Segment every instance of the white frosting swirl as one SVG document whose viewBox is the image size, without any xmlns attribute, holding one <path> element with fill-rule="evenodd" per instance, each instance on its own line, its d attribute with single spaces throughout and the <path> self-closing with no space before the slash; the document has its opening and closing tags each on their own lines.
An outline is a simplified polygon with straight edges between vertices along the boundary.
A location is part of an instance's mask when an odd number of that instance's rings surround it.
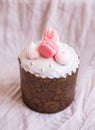
<svg viewBox="0 0 95 130">
<path fill-rule="evenodd" d="M 58 52 L 55 57 L 49 58 L 42 57 L 40 54 L 38 57 L 39 58 L 29 59 L 25 55 L 21 56 L 22 54 L 21 52 L 21 55 L 20 56 L 21 66 L 24 70 L 41 77 L 44 78 L 48 77 L 49 78 L 57 78 L 64 77 L 64 79 L 67 75 L 71 75 L 74 72 L 75 73 L 79 65 L 79 60 L 78 56 L 72 47 L 71 47 L 64 43 L 58 42 L 57 44 L 59 49 Z M 36 43 L 38 44 L 34 43 L 38 46 L 40 42 Z M 25 49 L 23 52 L 24 53 L 25 53 Z"/>
</svg>

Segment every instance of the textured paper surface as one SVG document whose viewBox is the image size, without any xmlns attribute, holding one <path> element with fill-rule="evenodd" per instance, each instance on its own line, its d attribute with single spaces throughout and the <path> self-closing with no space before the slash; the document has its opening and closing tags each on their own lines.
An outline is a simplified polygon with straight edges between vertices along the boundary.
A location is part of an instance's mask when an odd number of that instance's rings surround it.
<svg viewBox="0 0 95 130">
<path fill-rule="evenodd" d="M 40 0 L 13 0 L 0 0 L 0 130 L 95 130 L 95 4 L 94 0 L 88 1 L 78 1 L 52 0 L 46 0 L 48 1 Z M 44 29 L 46 26 L 53 27 L 58 30 L 60 36 L 60 40 L 72 46 L 77 52 L 80 57 L 80 67 L 77 81 L 75 98 L 72 104 L 68 108 L 61 112 L 54 114 L 43 114 L 37 113 L 31 110 L 25 106 L 22 100 L 21 96 L 20 83 L 19 66 L 17 58 L 18 55 L 23 48 L 32 41 L 36 41 L 40 39 Z"/>
</svg>

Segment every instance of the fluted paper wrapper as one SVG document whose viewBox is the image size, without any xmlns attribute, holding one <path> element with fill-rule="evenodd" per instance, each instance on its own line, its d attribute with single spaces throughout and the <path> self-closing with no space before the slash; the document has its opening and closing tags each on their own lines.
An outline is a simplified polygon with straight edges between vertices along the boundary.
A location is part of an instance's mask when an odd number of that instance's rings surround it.
<svg viewBox="0 0 95 130">
<path fill-rule="evenodd" d="M 72 73 L 71 77 L 69 74 L 66 78 L 54 78 L 54 79 L 38 77 L 33 74 L 29 73 L 31 72 L 26 72 L 20 65 L 20 69 L 21 85 L 22 97 L 25 104 L 30 108 L 35 111 L 43 113 L 53 113 L 58 112 L 65 109 L 65 108 L 71 104 L 74 98 L 75 93 L 75 89 L 77 74 L 77 70 L 76 73 Z"/>
</svg>

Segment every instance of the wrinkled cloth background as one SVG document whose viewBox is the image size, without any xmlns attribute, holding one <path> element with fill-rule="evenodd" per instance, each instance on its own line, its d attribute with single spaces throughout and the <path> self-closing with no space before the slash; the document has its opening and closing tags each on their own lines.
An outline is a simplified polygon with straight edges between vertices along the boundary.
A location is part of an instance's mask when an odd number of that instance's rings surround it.
<svg viewBox="0 0 95 130">
<path fill-rule="evenodd" d="M 7 0 L 0 0 L 0 130 L 95 130 L 95 4 L 94 0 L 88 0 L 84 1 L 78 0 L 75 1 L 63 0 Z M 80 57 L 80 67 L 77 80 L 76 91 L 75 98 L 72 104 L 65 110 L 55 114 L 41 114 L 33 111 L 26 107 L 22 100 L 20 86 L 20 81 L 19 66 L 17 57 L 23 48 L 32 41 L 36 41 L 41 39 L 43 31 L 44 31 L 45 27 L 52 27 L 58 30 L 60 36 L 60 40 L 72 46 L 77 52 Z"/>
</svg>

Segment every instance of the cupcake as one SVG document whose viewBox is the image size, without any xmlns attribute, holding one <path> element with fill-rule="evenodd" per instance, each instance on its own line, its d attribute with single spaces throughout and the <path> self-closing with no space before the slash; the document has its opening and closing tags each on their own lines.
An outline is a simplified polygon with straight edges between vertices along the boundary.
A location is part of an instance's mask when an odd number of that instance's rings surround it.
<svg viewBox="0 0 95 130">
<path fill-rule="evenodd" d="M 74 98 L 77 75 L 79 66 L 79 60 L 78 56 L 73 48 L 64 43 L 60 42 L 59 37 L 59 36 L 56 30 L 52 28 L 46 28 L 44 32 L 42 40 L 39 41 L 35 43 L 33 42 L 31 43 L 20 53 L 19 58 L 20 69 L 21 85 L 22 97 L 25 104 L 30 108 L 35 111 L 43 113 L 53 113 L 58 112 L 65 109 L 66 108 L 71 104 Z"/>
</svg>

